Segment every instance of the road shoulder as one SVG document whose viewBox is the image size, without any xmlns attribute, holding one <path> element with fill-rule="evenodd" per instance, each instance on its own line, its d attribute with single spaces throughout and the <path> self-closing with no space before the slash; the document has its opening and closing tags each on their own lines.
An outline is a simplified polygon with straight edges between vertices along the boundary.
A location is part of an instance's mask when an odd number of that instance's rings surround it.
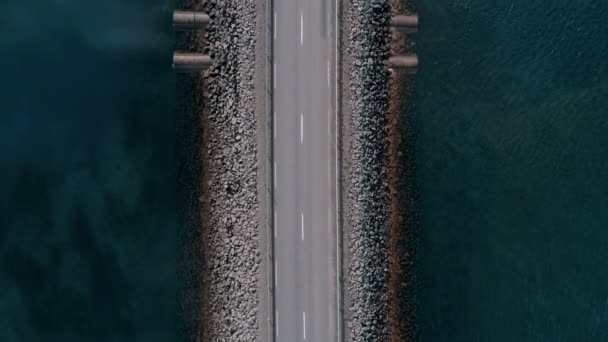
<svg viewBox="0 0 608 342">
<path fill-rule="evenodd" d="M 272 283 L 272 257 L 273 253 L 272 240 L 272 198 L 270 187 L 272 177 L 270 164 L 272 159 L 272 142 L 271 138 L 272 130 L 271 113 L 272 101 L 267 88 L 270 78 L 269 58 L 269 47 L 271 43 L 268 39 L 270 33 L 268 16 L 271 11 L 272 0 L 256 0 L 256 18 L 255 73 L 255 111 L 257 131 L 256 141 L 258 166 L 257 179 L 257 189 L 259 206 L 257 216 L 259 231 L 259 249 L 261 258 L 258 291 L 260 305 L 258 309 L 258 341 L 273 341 L 273 330 L 272 326 L 274 301 L 270 287 Z"/>
</svg>

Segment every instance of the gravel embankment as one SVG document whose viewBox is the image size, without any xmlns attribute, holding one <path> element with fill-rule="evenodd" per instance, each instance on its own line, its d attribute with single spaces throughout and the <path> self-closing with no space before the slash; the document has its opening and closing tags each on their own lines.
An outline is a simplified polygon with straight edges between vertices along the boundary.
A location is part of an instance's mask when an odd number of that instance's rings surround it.
<svg viewBox="0 0 608 342">
<path fill-rule="evenodd" d="M 179 317 L 178 322 L 178 341 L 196 341 L 200 335 L 201 322 L 207 320 L 201 309 L 204 302 L 205 274 L 202 240 L 202 236 L 207 227 L 206 223 L 202 218 L 200 198 L 204 197 L 202 177 L 203 169 L 203 158 L 205 146 L 202 138 L 203 128 L 201 120 L 201 115 L 204 109 L 204 85 L 200 74 L 177 74 L 176 91 L 176 109 L 175 113 L 177 125 L 176 155 L 178 163 L 177 217 L 178 221 L 177 238 L 177 263 L 176 272 L 178 288 Z M 202 51 L 202 32 L 176 32 L 176 51 Z M 195 8 L 194 0 L 177 0 L 175 9 L 186 9 Z M 166 68 L 171 68 L 169 62 Z"/>
<path fill-rule="evenodd" d="M 206 188 L 207 192 L 205 210 L 207 217 L 203 218 L 208 224 L 205 257 L 208 269 L 207 276 L 204 331 L 202 341 L 258 341 L 258 324 L 259 288 L 261 255 L 259 243 L 257 177 L 258 167 L 256 155 L 256 124 L 254 82 L 255 70 L 255 27 L 256 9 L 254 0 L 245 1 L 207 0 L 202 7 L 212 18 L 206 34 L 206 52 L 210 53 L 215 62 L 206 79 L 205 103 L 208 110 L 205 118 L 207 153 Z"/>
<path fill-rule="evenodd" d="M 350 95 L 350 124 L 346 131 L 350 133 L 347 150 L 349 161 L 344 176 L 348 183 L 346 197 L 345 214 L 348 261 L 347 276 L 348 334 L 351 341 L 386 341 L 388 337 L 387 317 L 388 305 L 387 301 L 388 253 L 388 192 L 387 159 L 388 70 L 384 63 L 387 57 L 389 34 L 388 22 L 389 18 L 389 8 L 386 0 L 351 0 L 347 22 L 350 22 L 347 33 L 350 42 L 348 54 L 351 72 L 346 93 Z"/>
<path fill-rule="evenodd" d="M 415 75 L 403 73 L 392 73 L 389 83 L 389 113 L 388 146 L 389 156 L 388 160 L 389 198 L 389 304 L 388 322 L 390 342 L 407 342 L 419 340 L 419 334 L 417 312 L 417 295 L 419 287 L 416 257 L 418 245 L 418 222 L 416 206 L 417 196 L 414 177 L 415 172 L 414 157 L 414 97 Z M 398 30 L 391 30 L 390 55 L 396 55 L 416 52 L 415 43 L 415 35 L 402 33 Z M 409 0 L 389 0 L 392 15 L 416 13 L 414 1 Z"/>
</svg>

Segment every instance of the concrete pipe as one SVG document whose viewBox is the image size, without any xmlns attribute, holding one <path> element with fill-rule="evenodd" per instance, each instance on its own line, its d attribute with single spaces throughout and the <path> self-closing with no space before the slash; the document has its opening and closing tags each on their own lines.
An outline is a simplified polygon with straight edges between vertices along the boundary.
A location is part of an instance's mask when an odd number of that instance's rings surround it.
<svg viewBox="0 0 608 342">
<path fill-rule="evenodd" d="M 389 68 L 403 70 L 409 73 L 415 73 L 417 69 L 418 65 L 418 60 L 417 55 L 413 54 L 409 55 L 403 55 L 390 57 L 387 64 Z"/>
<path fill-rule="evenodd" d="M 186 11 L 174 11 L 173 16 L 173 23 L 174 29 L 179 30 L 201 30 L 210 23 L 210 16 L 202 12 Z"/>
<path fill-rule="evenodd" d="M 212 65 L 213 61 L 210 56 L 201 54 L 191 53 L 179 53 L 175 52 L 173 56 L 173 69 L 177 72 L 198 72 L 208 68 Z"/>
<path fill-rule="evenodd" d="M 418 27 L 418 14 L 412 15 L 398 15 L 391 17 L 390 22 L 390 26 L 403 30 L 407 32 L 416 32 Z"/>
</svg>

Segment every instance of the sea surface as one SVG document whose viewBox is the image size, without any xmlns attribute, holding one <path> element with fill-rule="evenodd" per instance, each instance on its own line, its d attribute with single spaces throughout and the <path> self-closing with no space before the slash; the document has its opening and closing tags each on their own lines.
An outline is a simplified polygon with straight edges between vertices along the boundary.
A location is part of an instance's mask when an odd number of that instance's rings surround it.
<svg viewBox="0 0 608 342">
<path fill-rule="evenodd" d="M 608 341 L 608 2 L 601 0 L 566 1 L 562 0 L 457 1 L 416 0 L 421 23 L 417 47 L 421 63 L 417 76 L 415 154 L 421 239 L 419 260 L 422 277 L 420 316 L 423 342 Z"/>
<path fill-rule="evenodd" d="M 175 76 L 170 68 L 174 39 L 171 24 L 172 1 L 161 0 L 51 1 L 3 1 L 0 13 L 0 193 L 0 341 L 175 341 L 177 319 L 176 248 L 178 162 L 176 156 Z"/>
</svg>

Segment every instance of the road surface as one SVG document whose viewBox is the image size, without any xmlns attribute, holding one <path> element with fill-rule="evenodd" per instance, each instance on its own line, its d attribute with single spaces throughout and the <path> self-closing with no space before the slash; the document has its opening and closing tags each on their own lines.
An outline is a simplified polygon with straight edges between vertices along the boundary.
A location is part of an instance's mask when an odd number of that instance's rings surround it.
<svg viewBox="0 0 608 342">
<path fill-rule="evenodd" d="M 339 324 L 337 230 L 336 88 L 336 0 L 275 0 L 273 11 L 273 116 L 274 228 L 275 334 L 277 341 L 307 341 L 324 342 L 337 341 L 340 334 Z"/>
</svg>

